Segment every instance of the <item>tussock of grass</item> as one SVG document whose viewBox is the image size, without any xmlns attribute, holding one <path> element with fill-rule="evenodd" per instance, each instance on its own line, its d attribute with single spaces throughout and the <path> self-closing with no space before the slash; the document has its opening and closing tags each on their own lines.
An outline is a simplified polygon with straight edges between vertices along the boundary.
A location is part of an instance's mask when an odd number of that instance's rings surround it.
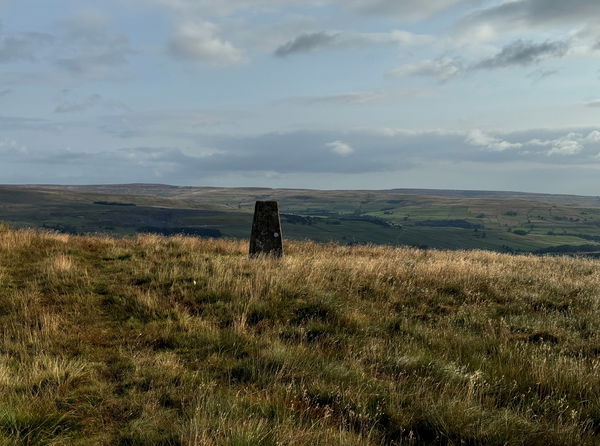
<svg viewBox="0 0 600 446">
<path fill-rule="evenodd" d="M 420 445 L 595 445 L 600 441 L 600 262 L 580 259 L 509 256 L 486 252 L 441 252 L 381 247 L 345 247 L 307 243 L 289 243 L 285 259 L 247 259 L 245 242 L 145 235 L 130 239 L 71 236 L 0 228 L 0 444 L 145 445 Z"/>
</svg>

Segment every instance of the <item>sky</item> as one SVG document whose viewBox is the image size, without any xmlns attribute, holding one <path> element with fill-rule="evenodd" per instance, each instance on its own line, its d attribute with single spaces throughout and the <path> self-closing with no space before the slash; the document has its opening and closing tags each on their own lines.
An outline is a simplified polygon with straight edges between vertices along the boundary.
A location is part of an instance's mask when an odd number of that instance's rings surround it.
<svg viewBox="0 0 600 446">
<path fill-rule="evenodd" d="M 245 186 L 334 189 L 438 188 L 445 189 L 500 190 L 600 195 L 600 0 L 101 0 L 0 0 L 0 183 L 102 184 L 139 182 L 197 186 Z"/>
</svg>

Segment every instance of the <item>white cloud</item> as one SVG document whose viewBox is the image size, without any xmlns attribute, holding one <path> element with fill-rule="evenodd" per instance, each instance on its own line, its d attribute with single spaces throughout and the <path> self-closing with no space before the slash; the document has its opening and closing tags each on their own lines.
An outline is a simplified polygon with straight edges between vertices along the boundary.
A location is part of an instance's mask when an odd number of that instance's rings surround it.
<svg viewBox="0 0 600 446">
<path fill-rule="evenodd" d="M 178 58 L 207 64 L 211 66 L 229 66 L 242 63 L 245 59 L 243 52 L 228 41 L 222 39 L 218 36 L 219 28 L 214 24 L 207 22 L 188 22 L 179 26 L 175 33 L 171 38 L 168 45 L 169 52 L 174 56 Z"/>
<path fill-rule="evenodd" d="M 600 131 L 596 130 L 595 130 L 591 132 L 585 137 L 585 141 L 591 143 L 600 143 Z"/>
<path fill-rule="evenodd" d="M 532 138 L 523 138 L 518 142 L 509 142 L 495 136 L 490 135 L 480 130 L 472 130 L 466 137 L 465 141 L 474 146 L 484 147 L 492 151 L 498 152 L 502 152 L 515 149 L 521 149 L 520 154 L 531 156 L 552 156 L 556 155 L 565 156 L 585 155 L 584 151 L 589 147 L 600 144 L 600 131 L 596 130 L 592 130 L 587 133 L 570 132 L 563 136 L 548 139 Z"/>
<path fill-rule="evenodd" d="M 111 28 L 111 19 L 104 13 L 97 10 L 92 10 L 68 19 L 63 20 L 61 24 L 68 40 L 74 41 L 85 42 L 95 45 L 105 45 L 106 42 L 113 39 Z"/>
<path fill-rule="evenodd" d="M 526 144 L 531 146 L 548 147 L 546 154 L 550 156 L 555 155 L 559 155 L 570 156 L 580 154 L 586 147 L 586 146 L 600 143 L 600 131 L 594 130 L 585 135 L 580 133 L 571 132 L 564 136 L 558 138 L 547 140 L 533 139 L 527 142 Z"/>
<path fill-rule="evenodd" d="M 519 143 L 512 143 L 490 135 L 478 129 L 472 131 L 467 135 L 466 142 L 474 146 L 484 147 L 493 151 L 502 151 L 514 149 L 519 149 L 523 147 L 523 144 Z"/>
<path fill-rule="evenodd" d="M 354 153 L 354 149 L 348 144 L 342 141 L 338 140 L 334 141 L 326 144 L 327 147 L 331 149 L 331 151 L 337 154 L 342 156 L 346 156 L 351 154 Z"/>
<path fill-rule="evenodd" d="M 562 139 L 554 142 L 553 147 L 548 153 L 548 155 L 574 155 L 580 153 L 584 147 L 579 141 L 567 139 Z"/>
</svg>

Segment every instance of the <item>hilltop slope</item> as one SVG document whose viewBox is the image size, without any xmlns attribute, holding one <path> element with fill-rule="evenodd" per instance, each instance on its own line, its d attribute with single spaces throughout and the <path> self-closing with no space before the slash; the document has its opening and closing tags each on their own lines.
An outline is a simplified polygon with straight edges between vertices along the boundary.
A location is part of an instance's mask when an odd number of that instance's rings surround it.
<svg viewBox="0 0 600 446">
<path fill-rule="evenodd" d="M 595 445 L 600 441 L 600 296 L 600 262 L 591 260 L 513 256 L 480 251 L 429 251 L 383 247 L 345 247 L 296 242 L 287 244 L 287 256 L 281 260 L 246 258 L 247 243 L 238 241 L 149 236 L 121 239 L 0 229 L 0 444 L 111 445 L 273 445 L 277 444 L 320 445 Z"/>
</svg>

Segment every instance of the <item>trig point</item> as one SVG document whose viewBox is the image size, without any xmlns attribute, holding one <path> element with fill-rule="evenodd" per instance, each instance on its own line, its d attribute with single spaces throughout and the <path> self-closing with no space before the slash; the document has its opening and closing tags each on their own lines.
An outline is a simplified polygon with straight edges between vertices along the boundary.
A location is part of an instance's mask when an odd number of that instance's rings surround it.
<svg viewBox="0 0 600 446">
<path fill-rule="evenodd" d="M 283 252 L 282 235 L 281 228 L 278 205 L 277 201 L 256 201 L 249 251 L 250 256 L 255 256 L 261 254 L 266 254 L 278 257 L 283 257 Z"/>
</svg>

